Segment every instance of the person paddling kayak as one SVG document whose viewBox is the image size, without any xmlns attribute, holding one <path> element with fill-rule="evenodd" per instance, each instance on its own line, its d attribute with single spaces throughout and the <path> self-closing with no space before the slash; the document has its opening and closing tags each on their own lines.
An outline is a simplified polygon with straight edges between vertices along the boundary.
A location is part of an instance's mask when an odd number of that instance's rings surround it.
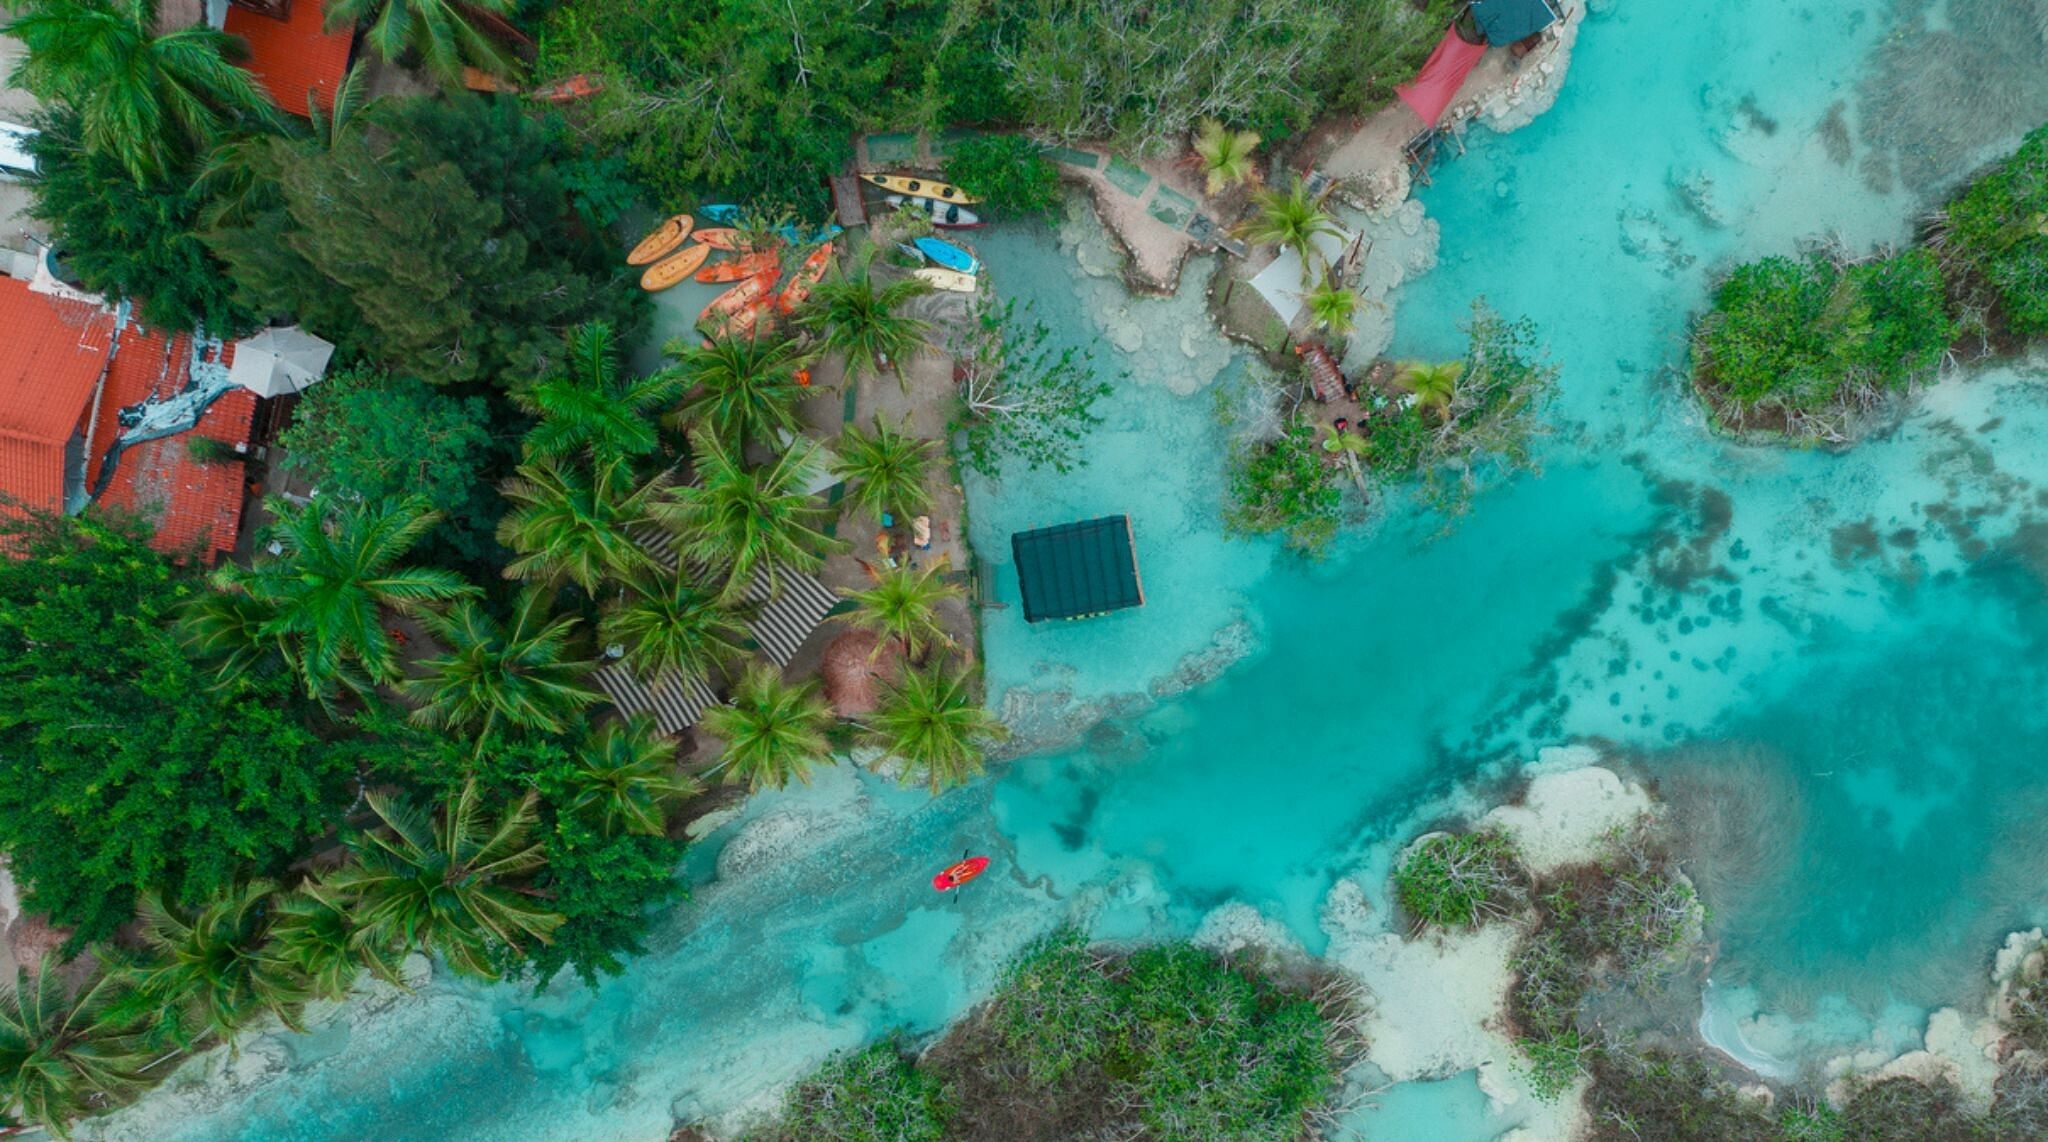
<svg viewBox="0 0 2048 1142">
<path fill-rule="evenodd" d="M 990 863 L 990 858 L 985 856 L 969 856 L 964 850 L 962 859 L 934 876 L 932 883 L 935 890 L 945 893 L 958 888 L 982 873 Z"/>
</svg>

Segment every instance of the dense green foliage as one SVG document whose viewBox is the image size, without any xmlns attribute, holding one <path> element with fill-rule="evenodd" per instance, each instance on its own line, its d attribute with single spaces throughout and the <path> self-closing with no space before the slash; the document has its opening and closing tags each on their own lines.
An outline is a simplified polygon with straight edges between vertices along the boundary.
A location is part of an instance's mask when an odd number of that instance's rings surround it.
<svg viewBox="0 0 2048 1142">
<path fill-rule="evenodd" d="M 1521 897 L 1524 877 L 1514 845 L 1502 832 L 1486 832 L 1434 835 L 1407 851 L 1394 874 L 1395 894 L 1402 908 L 1421 925 L 1468 926 L 1503 916 L 1510 905 Z"/>
<path fill-rule="evenodd" d="M 463 98 L 447 102 L 405 100 L 381 109 L 373 128 L 345 133 L 324 150 L 274 141 L 257 165 L 276 183 L 248 206 L 245 218 L 208 236 L 235 279 L 238 300 L 257 313 L 294 315 L 301 324 L 343 347 L 436 384 L 491 378 L 503 383 L 547 375 L 569 329 L 585 321 L 605 319 L 624 336 L 638 332 L 645 295 L 622 287 L 615 255 L 600 228 L 611 218 L 585 218 L 574 192 L 575 176 L 592 165 L 554 120 L 529 118 L 515 104 Z"/>
<path fill-rule="evenodd" d="M 124 983 L 111 974 L 97 970 L 74 986 L 54 961 L 37 964 L 17 967 L 15 977 L 0 989 L 0 1107 L 0 1125 L 14 1125 L 9 1114 L 16 1111 L 50 1128 L 57 1138 L 68 1138 L 67 1120 L 106 1110 L 112 1099 L 142 1085 L 141 1069 L 151 1061 L 152 1053 L 136 1034 L 136 1020 L 115 1008 Z"/>
<path fill-rule="evenodd" d="M 2021 338 L 2048 335 L 2048 124 L 2031 132 L 2018 151 L 1978 178 L 1947 207 L 1939 223 L 1940 249 L 1989 286 L 2006 328 Z"/>
<path fill-rule="evenodd" d="M 1064 197 L 1057 167 L 1043 152 L 1041 147 L 1025 136 L 1010 134 L 972 135 L 952 145 L 943 167 L 948 180 L 983 200 L 977 209 L 1007 218 L 1054 217 L 1060 209 Z"/>
<path fill-rule="evenodd" d="M 133 299 L 148 325 L 177 331 L 201 326 L 217 336 L 244 332 L 252 323 L 249 314 L 235 303 L 225 269 L 198 236 L 206 196 L 182 173 L 136 179 L 116 157 L 84 148 L 77 114 L 60 109 L 37 118 L 38 135 L 29 143 L 39 168 L 32 214 L 53 226 L 53 238 L 66 268 L 85 287 L 114 301 Z"/>
<path fill-rule="evenodd" d="M 971 331 L 955 359 L 960 398 L 952 428 L 961 462 L 988 477 L 998 477 L 1006 461 L 1014 459 L 1033 470 L 1043 467 L 1066 473 L 1078 460 L 1081 440 L 1103 419 L 1094 410 L 1095 403 L 1111 395 L 1111 384 L 1094 374 L 1092 355 L 1085 349 L 1051 343 L 1051 330 L 1028 309 L 1019 313 L 1013 300 L 999 305 L 984 303 L 973 309 Z"/>
<path fill-rule="evenodd" d="M 1925 250 L 1913 251 L 1846 265 L 1817 253 L 1801 259 L 1772 256 L 1739 267 L 1716 289 L 1711 310 L 1696 332 L 1696 380 L 1723 422 L 1739 426 L 1753 419 L 1803 435 L 1828 435 L 1840 431 L 1834 414 L 1866 408 L 1887 394 L 1904 390 L 1931 373 L 1957 332 L 1946 311 L 1945 289 L 1939 265 Z"/>
<path fill-rule="evenodd" d="M 1297 988 L 1185 944 L 1168 944 L 1119 955 L 1091 949 L 1079 932 L 1065 928 L 1033 943 L 1009 966 L 995 995 L 913 1066 L 892 1041 L 831 1062 L 794 1091 L 773 1137 L 939 1138 L 1104 1137 L 1287 1139 L 1300 1138 L 1360 1046 L 1340 1020 L 1350 1013 L 1322 1008 Z"/>
<path fill-rule="evenodd" d="M 404 495 L 420 495 L 441 519 L 421 543 L 427 553 L 445 552 L 463 563 L 484 563 L 502 555 L 491 536 L 502 506 L 491 490 L 492 478 L 508 464 L 511 452 L 494 434 L 491 404 L 482 397 L 450 394 L 416 379 L 363 367 L 336 370 L 303 395 L 281 440 L 288 464 L 326 491 L 374 503 Z"/>
<path fill-rule="evenodd" d="M 675 873 L 685 844 L 661 834 L 609 833 L 577 815 L 561 815 L 545 841 L 546 876 L 543 885 L 550 909 L 565 918 L 548 943 L 528 945 L 525 956 L 540 988 L 564 967 L 571 967 L 584 982 L 594 984 L 600 974 L 616 974 L 623 969 L 623 958 L 644 952 L 643 939 L 661 909 L 688 895 Z"/>
<path fill-rule="evenodd" d="M 1342 516 L 1342 495 L 1335 469 L 1325 462 L 1324 453 L 1316 441 L 1317 428 L 1305 422 L 1293 422 L 1274 440 L 1232 445 L 1225 519 L 1226 528 L 1234 534 L 1279 534 L 1290 548 L 1310 556 L 1320 556 L 1334 539 Z"/>
<path fill-rule="evenodd" d="M 79 941 L 104 937 L 131 915 L 141 892 L 156 890 L 177 904 L 202 905 L 248 873 L 279 870 L 329 827 L 353 764 L 347 749 L 322 738 L 316 712 L 295 698 L 290 678 L 253 674 L 223 686 L 189 660 L 165 628 L 177 608 L 204 588 L 147 548 L 142 532 L 116 521 L 35 519 L 0 522 L 0 539 L 26 556 L 0 560 L 0 840 L 31 909 L 77 929 Z"/>
</svg>

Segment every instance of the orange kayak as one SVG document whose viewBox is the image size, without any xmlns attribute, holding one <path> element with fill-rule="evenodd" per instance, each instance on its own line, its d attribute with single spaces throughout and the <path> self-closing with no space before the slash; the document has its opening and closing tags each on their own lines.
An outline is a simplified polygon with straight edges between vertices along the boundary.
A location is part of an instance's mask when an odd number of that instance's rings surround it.
<svg viewBox="0 0 2048 1142">
<path fill-rule="evenodd" d="M 777 254 L 770 252 L 758 252 L 742 255 L 732 260 L 704 267 L 695 274 L 698 281 L 712 283 L 738 281 L 756 276 L 779 266 Z"/>
<path fill-rule="evenodd" d="M 697 243 L 692 245 L 652 265 L 644 272 L 640 283 L 643 289 L 650 292 L 658 292 L 672 287 L 691 275 L 709 257 L 710 249 Z"/>
<path fill-rule="evenodd" d="M 760 312 L 771 298 L 774 285 L 780 269 L 772 269 L 746 280 L 726 291 L 707 305 L 701 313 L 699 320 L 726 336 L 750 332 L 761 316 Z"/>
<path fill-rule="evenodd" d="M 626 257 L 629 265 L 645 265 L 656 262 L 672 252 L 689 236 L 694 220 L 690 214 L 678 214 L 664 221 L 639 242 Z"/>
<path fill-rule="evenodd" d="M 975 856 L 957 863 L 935 875 L 932 882 L 935 890 L 942 892 L 949 891 L 957 888 L 981 874 L 991 862 L 990 858 L 985 856 Z"/>
<path fill-rule="evenodd" d="M 729 252 L 738 251 L 738 230 L 731 228 L 714 228 L 697 231 L 695 235 L 697 241 L 713 249 Z"/>
<path fill-rule="evenodd" d="M 833 250 L 831 242 L 821 245 L 808 256 L 804 262 L 792 275 L 790 281 L 777 299 L 777 307 L 784 313 L 790 313 L 807 299 L 813 287 L 822 277 L 830 261 Z"/>
</svg>

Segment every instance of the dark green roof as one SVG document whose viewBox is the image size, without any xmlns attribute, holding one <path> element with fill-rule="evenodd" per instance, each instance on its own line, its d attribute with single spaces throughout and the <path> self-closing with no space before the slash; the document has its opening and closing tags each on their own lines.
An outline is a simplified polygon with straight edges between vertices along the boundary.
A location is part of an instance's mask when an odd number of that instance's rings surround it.
<svg viewBox="0 0 2048 1142">
<path fill-rule="evenodd" d="M 1141 605 L 1144 601 L 1128 516 L 1119 515 L 1043 528 L 1012 535 L 1013 552 L 1019 578 L 1026 622 L 1084 617 Z"/>
</svg>

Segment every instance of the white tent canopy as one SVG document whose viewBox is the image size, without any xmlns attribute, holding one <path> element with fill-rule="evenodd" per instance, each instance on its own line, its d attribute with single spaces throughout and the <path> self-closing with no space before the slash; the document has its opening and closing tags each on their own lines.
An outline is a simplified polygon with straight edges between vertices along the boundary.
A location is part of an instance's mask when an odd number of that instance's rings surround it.
<svg viewBox="0 0 2048 1142">
<path fill-rule="evenodd" d="M 294 326 L 268 329 L 238 342 L 228 380 L 265 397 L 298 393 L 322 379 L 335 346 Z"/>
</svg>

